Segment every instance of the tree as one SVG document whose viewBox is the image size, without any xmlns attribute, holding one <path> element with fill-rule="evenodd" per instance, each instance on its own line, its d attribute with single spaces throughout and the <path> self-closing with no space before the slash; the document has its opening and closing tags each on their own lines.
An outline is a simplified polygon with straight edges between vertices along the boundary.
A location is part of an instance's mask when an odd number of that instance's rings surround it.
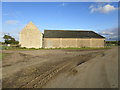
<svg viewBox="0 0 120 90">
<path fill-rule="evenodd" d="M 15 40 L 12 36 L 8 35 L 4 35 L 4 37 L 3 37 L 5 42 L 3 43 L 8 44 L 18 44 L 19 42 Z"/>
<path fill-rule="evenodd" d="M 120 47 L 120 41 L 119 39 L 118 44 Z"/>
</svg>

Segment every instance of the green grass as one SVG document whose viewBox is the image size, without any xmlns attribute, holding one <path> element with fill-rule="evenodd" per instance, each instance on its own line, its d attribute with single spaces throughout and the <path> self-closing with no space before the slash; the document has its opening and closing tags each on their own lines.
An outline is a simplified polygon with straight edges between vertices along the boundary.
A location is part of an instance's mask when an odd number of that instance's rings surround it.
<svg viewBox="0 0 120 90">
<path fill-rule="evenodd" d="M 110 49 L 112 47 L 106 46 L 108 47 L 104 47 L 102 48 L 103 47 L 97 48 L 92 48 L 88 47 L 78 48 L 41 48 L 37 49 L 33 48 L 28 48 L 14 47 L 6 46 L 2 46 L 2 49 L 5 50 L 94 50 L 98 49 L 96 50 L 101 49 Z"/>
<path fill-rule="evenodd" d="M 110 47 L 98 48 L 91 48 L 85 47 L 87 48 L 41 48 L 37 49 L 33 48 L 12 48 L 7 50 L 93 50 L 106 49 L 110 49 Z"/>
<path fill-rule="evenodd" d="M 58 49 L 65 50 L 90 50 L 103 49 L 111 49 L 111 47 L 107 47 L 99 48 L 94 48 L 86 47 L 84 48 L 49 48 L 47 49 L 46 47 L 46 50 L 50 50 L 48 49 L 54 50 Z"/>
<path fill-rule="evenodd" d="M 9 54 L 5 53 L 0 53 L 0 60 L 1 60 L 6 56 Z"/>
<path fill-rule="evenodd" d="M 2 59 L 2 53 L 0 53 L 0 62 Z"/>
</svg>

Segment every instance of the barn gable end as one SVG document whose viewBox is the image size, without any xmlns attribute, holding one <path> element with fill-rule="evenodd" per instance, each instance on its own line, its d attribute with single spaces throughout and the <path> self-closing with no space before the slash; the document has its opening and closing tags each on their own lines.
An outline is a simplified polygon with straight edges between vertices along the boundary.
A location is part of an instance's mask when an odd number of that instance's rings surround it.
<svg viewBox="0 0 120 90">
<path fill-rule="evenodd" d="M 20 33 L 20 43 L 21 47 L 32 48 L 42 48 L 42 38 L 43 36 L 39 29 L 31 22 L 29 22 Z"/>
</svg>

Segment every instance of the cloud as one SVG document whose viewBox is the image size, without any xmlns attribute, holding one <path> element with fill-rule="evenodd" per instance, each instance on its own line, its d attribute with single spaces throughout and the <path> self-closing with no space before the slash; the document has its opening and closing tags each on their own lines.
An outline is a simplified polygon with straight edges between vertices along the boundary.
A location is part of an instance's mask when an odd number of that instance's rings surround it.
<svg viewBox="0 0 120 90">
<path fill-rule="evenodd" d="M 89 8 L 91 9 L 91 13 L 97 12 L 104 13 L 108 13 L 119 9 L 109 4 L 106 5 L 99 5 L 96 7 L 93 5 L 92 4 Z"/>
<path fill-rule="evenodd" d="M 17 28 L 13 30 L 8 32 L 9 31 L 5 32 L 0 32 L 1 38 L 0 36 L 0 41 L 4 41 L 4 39 L 2 38 L 5 34 L 9 34 L 11 36 L 15 38 L 15 40 L 19 40 L 19 34 L 22 29 L 23 28 Z"/>
<path fill-rule="evenodd" d="M 2 14 L 3 16 L 8 17 L 12 17 L 17 18 L 23 16 L 22 12 L 18 11 L 13 11 L 15 12 L 6 12 L 8 13 L 4 12 Z"/>
<path fill-rule="evenodd" d="M 117 27 L 113 28 L 111 28 L 103 30 L 100 32 L 98 33 L 101 35 L 105 36 L 106 38 L 106 40 L 120 40 L 120 33 L 118 33 L 119 28 Z"/>
<path fill-rule="evenodd" d="M 66 6 L 67 4 L 63 2 L 63 3 L 60 4 L 60 6 Z"/>
<path fill-rule="evenodd" d="M 3 39 L 4 33 L 3 32 L 0 32 L 0 42 L 3 42 L 5 40 Z"/>
<path fill-rule="evenodd" d="M 3 28 L 4 30 L 3 29 L 0 33 L 1 37 L 5 34 L 8 34 L 13 37 L 17 40 L 19 40 L 19 37 L 20 31 L 27 25 L 23 23 L 19 23 L 17 27 L 14 27 L 14 29 L 8 29 L 10 30 Z M 2 37 L 1 39 L 0 37 L 0 41 L 2 41 Z"/>
<path fill-rule="evenodd" d="M 14 25 L 19 23 L 19 21 L 17 20 L 9 20 L 4 23 Z"/>
</svg>

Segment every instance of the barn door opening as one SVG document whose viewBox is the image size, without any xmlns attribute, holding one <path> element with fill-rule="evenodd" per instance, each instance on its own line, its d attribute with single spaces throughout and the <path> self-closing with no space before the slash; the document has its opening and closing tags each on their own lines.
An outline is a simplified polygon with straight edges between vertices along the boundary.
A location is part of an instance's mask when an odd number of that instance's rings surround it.
<svg viewBox="0 0 120 90">
<path fill-rule="evenodd" d="M 49 47 L 47 48 L 52 48 L 52 41 L 48 41 L 47 46 Z"/>
</svg>

